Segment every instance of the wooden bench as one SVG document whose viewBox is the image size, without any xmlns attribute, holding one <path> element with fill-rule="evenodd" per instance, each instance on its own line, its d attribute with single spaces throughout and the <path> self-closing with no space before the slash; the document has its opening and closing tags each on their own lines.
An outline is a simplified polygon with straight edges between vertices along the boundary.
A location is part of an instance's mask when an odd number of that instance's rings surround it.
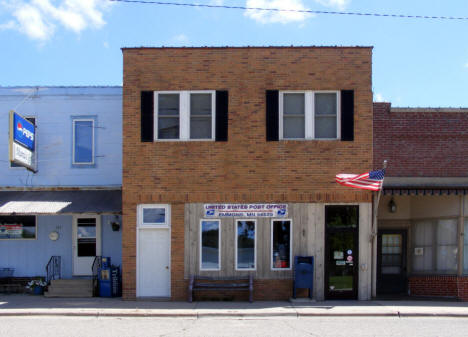
<svg viewBox="0 0 468 337">
<path fill-rule="evenodd" d="M 253 275 L 245 276 L 223 277 L 211 277 L 207 276 L 191 275 L 189 284 L 188 289 L 188 302 L 192 303 L 193 299 L 193 292 L 196 291 L 209 290 L 213 291 L 220 290 L 224 291 L 228 290 L 241 291 L 249 291 L 249 302 L 253 302 Z"/>
</svg>

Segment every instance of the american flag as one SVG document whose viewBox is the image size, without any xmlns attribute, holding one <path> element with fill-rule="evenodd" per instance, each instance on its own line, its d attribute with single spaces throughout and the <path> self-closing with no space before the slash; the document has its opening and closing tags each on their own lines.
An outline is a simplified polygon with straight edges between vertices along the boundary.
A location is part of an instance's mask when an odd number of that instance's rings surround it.
<svg viewBox="0 0 468 337">
<path fill-rule="evenodd" d="M 336 182 L 342 185 L 350 187 L 375 191 L 379 191 L 382 187 L 385 171 L 386 170 L 375 170 L 377 171 L 372 171 L 364 173 L 359 175 L 353 174 L 340 174 L 336 175 Z"/>
</svg>

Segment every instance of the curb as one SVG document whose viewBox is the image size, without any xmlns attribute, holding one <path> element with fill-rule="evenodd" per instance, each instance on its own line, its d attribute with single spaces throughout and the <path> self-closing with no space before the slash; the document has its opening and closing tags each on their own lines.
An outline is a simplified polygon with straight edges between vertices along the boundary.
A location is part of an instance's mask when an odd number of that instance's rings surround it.
<svg viewBox="0 0 468 337">
<path fill-rule="evenodd" d="M 299 313 L 277 312 L 263 313 L 259 312 L 255 313 L 244 313 L 240 312 L 230 313 L 211 312 L 203 313 L 196 312 L 192 313 L 146 312 L 98 312 L 52 312 L 48 311 L 28 312 L 0 312 L 0 317 L 28 317 L 39 316 L 72 317 L 125 317 L 180 318 L 190 318 L 194 319 L 211 318 L 252 318 L 285 317 L 292 318 L 323 317 L 406 317 L 410 318 L 415 317 L 427 317 L 468 318 L 468 313 L 423 313 L 419 312 L 411 313 L 392 312 L 384 313 L 380 312 L 358 313 Z"/>
</svg>

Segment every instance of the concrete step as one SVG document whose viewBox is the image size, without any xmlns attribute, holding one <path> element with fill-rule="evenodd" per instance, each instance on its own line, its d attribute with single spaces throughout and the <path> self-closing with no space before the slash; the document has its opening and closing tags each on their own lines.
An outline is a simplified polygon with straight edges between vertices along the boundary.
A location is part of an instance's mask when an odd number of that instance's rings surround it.
<svg viewBox="0 0 468 337">
<path fill-rule="evenodd" d="M 58 280 L 52 280 L 50 286 L 53 287 L 61 287 L 68 288 L 72 287 L 81 288 L 85 288 L 89 287 L 92 288 L 92 280 L 90 279 L 60 279 Z"/>
<path fill-rule="evenodd" d="M 44 293 L 45 297 L 93 297 L 93 283 L 91 279 L 61 279 L 59 280 L 52 280 L 47 292 Z"/>
<path fill-rule="evenodd" d="M 64 288 L 50 288 L 49 286 L 46 297 L 92 297 L 93 293 L 92 289 L 84 289 L 68 288 L 70 289 Z"/>
</svg>

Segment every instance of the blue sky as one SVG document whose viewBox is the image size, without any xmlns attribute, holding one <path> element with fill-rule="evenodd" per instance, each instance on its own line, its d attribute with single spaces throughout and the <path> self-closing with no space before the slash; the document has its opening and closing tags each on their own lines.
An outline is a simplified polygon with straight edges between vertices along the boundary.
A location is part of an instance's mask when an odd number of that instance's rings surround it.
<svg viewBox="0 0 468 337">
<path fill-rule="evenodd" d="M 0 86 L 29 85 L 122 85 L 122 60 L 121 47 L 149 46 L 230 46 L 305 45 L 374 46 L 373 61 L 373 88 L 375 100 L 392 102 L 392 106 L 468 107 L 468 20 L 428 20 L 317 14 L 255 12 L 242 10 L 201 8 L 119 3 L 101 0 L 0 0 L 0 38 L 2 49 L 0 56 Z M 468 17 L 468 0 L 230 0 L 175 0 L 179 2 L 237 6 L 262 7 L 439 16 L 455 16 Z"/>
</svg>

